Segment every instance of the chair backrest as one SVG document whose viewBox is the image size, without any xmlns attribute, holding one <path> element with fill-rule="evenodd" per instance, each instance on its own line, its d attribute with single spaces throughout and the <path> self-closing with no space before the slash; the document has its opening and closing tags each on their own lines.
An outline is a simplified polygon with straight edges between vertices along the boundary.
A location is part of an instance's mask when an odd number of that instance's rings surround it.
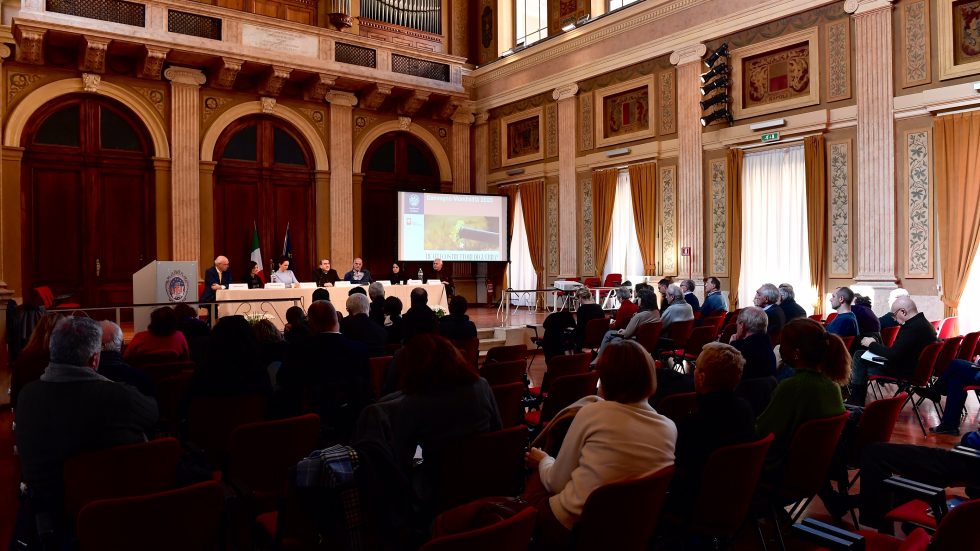
<svg viewBox="0 0 980 551">
<path fill-rule="evenodd" d="M 193 373 L 185 371 L 170 377 L 161 379 L 155 382 L 157 403 L 159 412 L 159 424 L 165 433 L 176 435 L 181 413 L 181 406 L 187 394 Z"/>
<path fill-rule="evenodd" d="M 667 328 L 665 336 L 672 340 L 671 348 L 676 350 L 680 349 L 684 349 L 694 329 L 694 320 L 687 320 L 683 321 L 678 321 L 674 322 Z"/>
<path fill-rule="evenodd" d="M 829 314 L 828 315 L 824 323 L 829 324 L 838 316 L 838 312 L 834 311 Z"/>
<path fill-rule="evenodd" d="M 823 321 L 823 315 L 821 314 L 816 314 L 808 316 L 809 319 L 822 323 Z"/>
<path fill-rule="evenodd" d="M 976 353 L 977 345 L 980 340 L 980 331 L 976 331 L 967 334 L 961 343 L 959 352 L 957 355 L 957 359 L 972 361 Z"/>
<path fill-rule="evenodd" d="M 163 438 L 143 443 L 117 446 L 84 454 L 67 459 L 64 464 L 65 504 L 68 517 L 74 519 L 83 506 L 97 500 L 148 494 L 173 488 L 176 484 L 177 466 L 183 451 L 175 438 Z"/>
<path fill-rule="evenodd" d="M 573 529 L 573 548 L 584 550 L 609 549 L 624 550 L 645 550 L 655 530 L 673 473 L 674 467 L 670 466 L 636 479 L 614 482 L 595 489 L 587 498 L 580 518 Z"/>
<path fill-rule="evenodd" d="M 503 550 L 523 551 L 529 548 L 531 537 L 533 533 L 537 514 L 537 510 L 531 506 L 512 516 L 494 523 L 467 531 L 434 538 L 421 547 L 421 551 L 496 551 Z"/>
<path fill-rule="evenodd" d="M 938 330 L 938 338 L 943 339 L 947 339 L 959 335 L 958 317 L 954 316 L 943 319 Z"/>
<path fill-rule="evenodd" d="M 726 315 L 725 320 L 725 326 L 736 323 L 738 316 L 743 309 L 741 308 L 737 308 L 731 311 Z"/>
<path fill-rule="evenodd" d="M 857 436 L 852 442 L 851 447 L 848 451 L 848 465 L 853 466 L 858 466 L 864 448 L 871 444 L 882 442 L 888 442 L 891 438 L 898 416 L 908 397 L 908 393 L 902 392 L 892 397 L 874 401 L 868 404 L 864 409 L 859 422 Z"/>
<path fill-rule="evenodd" d="M 935 321 L 930 321 L 933 327 L 937 332 L 939 331 L 942 320 L 933 320 Z"/>
<path fill-rule="evenodd" d="M 491 386 L 498 408 L 500 414 L 502 426 L 505 428 L 513 427 L 521 424 L 524 414 L 524 410 L 522 400 L 526 389 L 522 381 L 508 384 Z"/>
<path fill-rule="evenodd" d="M 723 343 L 728 344 L 731 338 L 737 331 L 737 324 L 731 323 L 726 325 L 718 338 L 718 341 Z"/>
<path fill-rule="evenodd" d="M 236 484 L 243 484 L 247 489 L 257 493 L 278 494 L 283 491 L 290 468 L 314 450 L 320 434 L 320 417 L 314 413 L 301 416 L 273 421 L 263 421 L 241 425 L 231 433 L 228 454 L 227 476 Z"/>
<path fill-rule="evenodd" d="M 603 337 L 610 327 L 609 318 L 603 317 L 590 320 L 586 325 L 583 346 L 590 349 L 598 349 L 601 343 Z"/>
<path fill-rule="evenodd" d="M 188 361 L 179 360 L 157 363 L 137 363 L 138 368 L 142 370 L 154 382 L 180 374 L 182 372 L 191 372 L 195 369 L 196 365 L 193 361 Z"/>
<path fill-rule="evenodd" d="M 188 423 L 187 439 L 202 449 L 214 468 L 222 468 L 227 454 L 231 433 L 238 427 L 245 424 L 264 420 L 267 402 L 266 396 L 258 395 L 247 395 L 243 396 L 198 398 L 192 401 L 189 406 L 187 419 Z"/>
<path fill-rule="evenodd" d="M 930 380 L 940 354 L 944 345 L 944 342 L 936 342 L 928 345 L 921 351 L 916 366 L 915 370 L 909 381 L 913 386 L 922 387 L 927 386 Z"/>
<path fill-rule="evenodd" d="M 716 339 L 723 330 L 725 318 L 725 311 L 717 310 L 702 319 L 700 325 L 703 327 L 711 327 L 713 330 L 713 335 Z"/>
<path fill-rule="evenodd" d="M 616 273 L 611 273 L 606 275 L 602 285 L 604 287 L 613 287 L 621 285 L 623 280 L 622 274 Z"/>
<path fill-rule="evenodd" d="M 51 308 L 55 302 L 55 298 L 53 292 L 49 286 L 40 286 L 34 288 L 35 293 L 41 304 L 46 308 Z"/>
<path fill-rule="evenodd" d="M 599 277 L 586 277 L 584 281 L 584 286 L 589 288 L 596 287 L 600 286 L 601 280 Z"/>
<path fill-rule="evenodd" d="M 390 356 L 369 357 L 369 370 L 371 386 L 375 396 L 379 397 L 382 395 L 384 383 L 391 365 L 393 357 Z"/>
<path fill-rule="evenodd" d="M 523 383 L 527 367 L 525 360 L 512 360 L 514 361 L 490 362 L 485 363 L 480 370 L 480 376 L 487 380 L 491 386 L 508 384 L 518 382 Z"/>
<path fill-rule="evenodd" d="M 842 339 L 846 350 L 850 351 L 851 347 L 852 346 L 855 339 L 855 336 L 845 336 L 840 338 Z"/>
<path fill-rule="evenodd" d="M 599 376 L 597 371 L 574 375 L 568 375 L 554 379 L 550 385 L 550 389 L 541 406 L 541 415 L 540 419 L 542 422 L 549 421 L 560 411 L 569 405 L 586 396 L 595 394 Z"/>
<path fill-rule="evenodd" d="M 558 355 L 553 357 L 547 361 L 547 369 L 543 376 L 541 388 L 542 393 L 546 393 L 551 382 L 556 379 L 563 376 L 588 372 L 592 358 L 590 353 L 580 353 L 569 355 Z"/>
<path fill-rule="evenodd" d="M 882 339 L 882 344 L 887 347 L 891 347 L 896 339 L 901 326 L 892 326 L 881 329 L 881 333 Z"/>
<path fill-rule="evenodd" d="M 846 412 L 836 416 L 810 420 L 798 426 L 791 442 L 779 489 L 780 496 L 791 502 L 812 497 L 820 489 L 826 478 L 835 449 L 848 416 Z"/>
<path fill-rule="evenodd" d="M 684 352 L 685 356 L 696 358 L 700 353 L 705 345 L 711 342 L 716 338 L 717 334 L 713 326 L 695 327 L 692 332 L 684 348 Z"/>
<path fill-rule="evenodd" d="M 439 509 L 443 510 L 486 496 L 509 496 L 518 495 L 522 487 L 525 472 L 524 457 L 528 441 L 527 429 L 523 426 L 516 426 L 498 431 L 472 435 L 440 446 L 440 455 L 447 459 L 440 462 L 439 489 Z"/>
<path fill-rule="evenodd" d="M 958 505 L 950 510 L 948 514 L 943 517 L 933 537 L 929 547 L 930 551 L 958 551 L 970 548 L 976 548 L 976 528 L 980 521 L 980 500 L 972 500 Z M 975 544 L 968 544 L 971 540 Z"/>
<path fill-rule="evenodd" d="M 963 338 L 962 336 L 955 336 L 945 340 L 939 354 L 938 354 L 932 376 L 940 376 L 946 369 L 951 361 L 955 359 L 960 349 Z"/>
<path fill-rule="evenodd" d="M 164 364 L 171 364 L 184 362 L 186 358 L 181 358 L 179 354 L 175 351 L 169 351 L 165 352 L 151 353 L 134 355 L 127 358 L 127 363 L 133 367 L 138 368 L 143 368 L 144 366 Z"/>
<path fill-rule="evenodd" d="M 224 503 L 224 492 L 217 482 L 209 481 L 185 487 L 142 496 L 101 500 L 85 506 L 78 515 L 77 531 L 82 551 L 116 549 L 167 550 L 171 549 L 212 551 L 221 547 L 221 525 Z"/>
<path fill-rule="evenodd" d="M 653 354 L 655 351 L 663 329 L 663 324 L 659 321 L 651 323 L 646 323 L 639 326 L 636 332 L 635 337 L 637 341 L 648 353 Z"/>
<path fill-rule="evenodd" d="M 479 347 L 480 343 L 478 335 L 467 339 L 450 339 L 453 344 L 460 352 L 469 366 L 476 368 L 479 360 Z"/>
<path fill-rule="evenodd" d="M 771 433 L 764 438 L 751 442 L 721 447 L 712 452 L 706 461 L 701 480 L 701 484 L 690 528 L 694 533 L 708 535 L 726 539 L 732 537 L 743 524 L 755 493 L 765 459 L 774 437 Z"/>
<path fill-rule="evenodd" d="M 528 351 L 526 345 L 521 344 L 511 345 L 497 346 L 489 349 L 485 358 L 485 363 L 494 362 L 505 362 L 518 360 L 525 361 L 527 356 Z"/>
<path fill-rule="evenodd" d="M 677 423 L 688 416 L 698 411 L 697 394 L 696 392 L 671 394 L 661 399 L 656 408 L 657 411 Z"/>
</svg>

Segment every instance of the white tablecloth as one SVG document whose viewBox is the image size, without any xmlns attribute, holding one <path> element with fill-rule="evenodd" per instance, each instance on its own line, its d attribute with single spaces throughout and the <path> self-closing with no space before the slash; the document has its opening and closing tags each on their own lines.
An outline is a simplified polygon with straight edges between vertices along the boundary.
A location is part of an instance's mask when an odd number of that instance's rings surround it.
<svg viewBox="0 0 980 551">
<path fill-rule="evenodd" d="M 272 322 L 282 329 L 286 322 L 285 312 L 294 305 L 301 306 L 305 311 L 312 302 L 312 295 L 316 288 L 289 288 L 277 289 L 219 290 L 216 294 L 217 301 L 230 300 L 248 300 L 249 302 L 218 305 L 218 317 L 233 315 L 245 315 L 263 313 L 270 316 Z M 396 296 L 403 302 L 403 312 L 410 308 L 410 291 L 416 287 L 427 289 L 429 306 L 438 306 L 448 313 L 448 304 L 444 285 L 438 283 L 422 285 L 385 285 L 385 297 Z M 328 287 L 331 302 L 340 313 L 346 316 L 347 312 L 345 305 L 351 287 Z M 294 301 L 267 302 L 271 299 L 297 299 Z"/>
</svg>

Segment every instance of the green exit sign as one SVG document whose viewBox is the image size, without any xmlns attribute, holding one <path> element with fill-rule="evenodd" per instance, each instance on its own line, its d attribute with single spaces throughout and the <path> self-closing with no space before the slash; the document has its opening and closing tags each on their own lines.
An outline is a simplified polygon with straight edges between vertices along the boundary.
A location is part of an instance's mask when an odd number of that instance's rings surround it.
<svg viewBox="0 0 980 551">
<path fill-rule="evenodd" d="M 780 137 L 778 132 L 772 132 L 768 133 L 762 134 L 761 139 L 761 143 L 765 143 L 777 141 L 781 138 Z"/>
</svg>

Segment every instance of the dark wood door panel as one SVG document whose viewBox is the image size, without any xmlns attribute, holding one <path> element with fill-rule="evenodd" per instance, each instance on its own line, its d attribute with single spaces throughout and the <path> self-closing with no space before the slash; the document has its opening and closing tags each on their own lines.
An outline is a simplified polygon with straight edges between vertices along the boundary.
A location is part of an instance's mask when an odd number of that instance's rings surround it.
<svg viewBox="0 0 980 551">
<path fill-rule="evenodd" d="M 48 285 L 58 294 L 74 294 L 84 287 L 83 275 L 84 241 L 87 233 L 84 217 L 85 198 L 82 185 L 83 175 L 81 170 L 37 167 L 30 171 L 32 182 L 29 193 L 31 208 L 34 214 L 31 220 L 31 230 L 26 242 L 25 265 L 30 267 L 32 278 L 25 278 L 32 287 Z"/>
<path fill-rule="evenodd" d="M 263 238 L 264 221 L 259 209 L 258 186 L 256 180 L 247 178 L 224 176 L 217 180 L 215 188 L 215 254 L 229 257 L 231 274 L 234 281 L 242 282 L 246 274 L 248 257 L 251 251 L 251 241 L 254 227 L 258 226 L 260 234 L 260 247 L 265 257 L 269 256 L 270 237 Z"/>
</svg>

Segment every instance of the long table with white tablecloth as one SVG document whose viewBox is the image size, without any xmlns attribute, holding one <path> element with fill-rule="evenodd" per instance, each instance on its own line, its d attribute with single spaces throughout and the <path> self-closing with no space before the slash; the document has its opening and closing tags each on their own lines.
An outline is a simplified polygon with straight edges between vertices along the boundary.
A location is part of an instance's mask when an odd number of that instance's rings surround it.
<svg viewBox="0 0 980 551">
<path fill-rule="evenodd" d="M 312 302 L 312 295 L 316 288 L 288 288 L 278 289 L 219 290 L 216 294 L 217 301 L 249 301 L 218 305 L 218 317 L 233 315 L 259 315 L 264 314 L 281 329 L 285 326 L 287 309 L 297 304 L 306 310 Z M 421 285 L 385 285 L 385 297 L 396 296 L 403 302 L 403 312 L 410 308 L 410 292 L 417 287 L 425 288 L 428 294 L 428 303 L 430 307 L 440 307 L 448 313 L 448 304 L 444 284 L 438 283 Z M 340 313 L 346 316 L 347 312 L 345 305 L 351 287 L 327 287 L 331 302 Z M 281 299 L 296 299 L 291 301 Z"/>
</svg>

